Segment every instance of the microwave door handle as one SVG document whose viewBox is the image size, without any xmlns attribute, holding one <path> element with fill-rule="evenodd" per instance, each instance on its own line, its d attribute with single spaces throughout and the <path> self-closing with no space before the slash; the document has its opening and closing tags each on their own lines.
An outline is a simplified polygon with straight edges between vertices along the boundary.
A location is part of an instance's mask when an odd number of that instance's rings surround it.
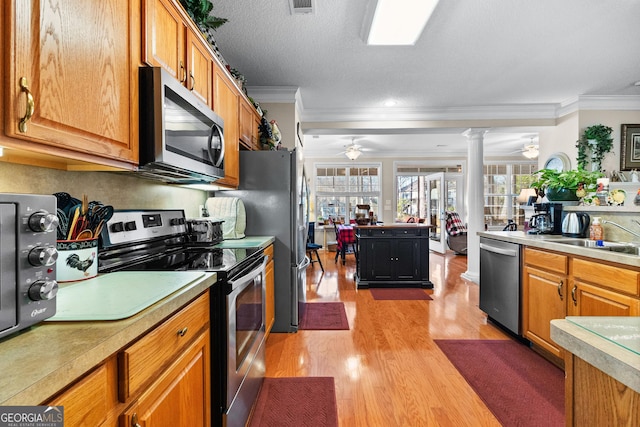
<svg viewBox="0 0 640 427">
<path fill-rule="evenodd" d="M 225 148 L 224 137 L 222 128 L 215 123 L 214 123 L 210 132 L 209 137 L 208 145 L 209 153 L 211 159 L 214 163 L 214 167 L 221 167 L 223 163 L 225 152 Z M 220 141 L 221 147 L 220 152 L 220 156 L 216 159 L 213 154 L 212 145 L 211 147 L 213 137 L 213 133 L 214 127 L 220 137 Z"/>
</svg>

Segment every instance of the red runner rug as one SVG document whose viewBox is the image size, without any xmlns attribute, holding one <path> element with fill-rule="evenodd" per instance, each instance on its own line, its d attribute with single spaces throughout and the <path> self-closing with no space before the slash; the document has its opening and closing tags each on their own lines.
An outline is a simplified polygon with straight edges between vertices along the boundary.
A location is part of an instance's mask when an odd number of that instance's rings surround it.
<svg viewBox="0 0 640 427">
<path fill-rule="evenodd" d="M 286 377 L 284 378 L 265 378 L 263 385 L 258 396 L 254 412 L 249 425 L 251 427 L 297 427 L 301 426 L 318 427 L 338 427 L 338 421 L 334 377 Z"/>
<path fill-rule="evenodd" d="M 300 305 L 300 318 L 299 329 L 306 330 L 349 330 L 349 325 L 343 302 L 317 302 L 315 303 L 305 303 Z"/>
<path fill-rule="evenodd" d="M 512 340 L 435 340 L 436 343 L 466 380 L 481 398 L 497 419 L 505 426 L 560 427 L 565 425 L 564 406 L 564 375 L 563 371 L 533 351 L 525 345 Z"/>
<path fill-rule="evenodd" d="M 426 293 L 423 289 L 419 288 L 370 288 L 371 295 L 376 300 L 432 300 L 432 297 Z"/>
</svg>

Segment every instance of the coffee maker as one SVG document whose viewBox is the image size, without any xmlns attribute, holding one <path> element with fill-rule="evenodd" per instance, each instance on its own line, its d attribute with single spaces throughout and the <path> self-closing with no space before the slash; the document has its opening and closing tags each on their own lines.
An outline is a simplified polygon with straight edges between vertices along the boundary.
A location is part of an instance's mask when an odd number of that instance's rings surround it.
<svg viewBox="0 0 640 427">
<path fill-rule="evenodd" d="M 562 203 L 536 203 L 534 206 L 534 214 L 530 219 L 529 225 L 531 230 L 529 232 L 533 234 L 547 234 L 562 235 Z"/>
</svg>

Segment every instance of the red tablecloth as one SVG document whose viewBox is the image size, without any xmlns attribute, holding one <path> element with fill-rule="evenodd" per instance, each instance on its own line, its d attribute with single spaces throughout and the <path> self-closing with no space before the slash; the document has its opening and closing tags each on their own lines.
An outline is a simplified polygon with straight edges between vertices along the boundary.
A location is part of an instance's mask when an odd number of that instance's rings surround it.
<svg viewBox="0 0 640 427">
<path fill-rule="evenodd" d="M 342 225 L 338 225 L 336 234 L 337 246 L 336 244 L 337 251 L 335 259 L 337 261 L 341 256 L 343 265 L 345 264 L 345 257 L 348 246 L 351 245 L 355 254 L 356 248 L 356 244 L 355 231 L 353 226 Z"/>
</svg>

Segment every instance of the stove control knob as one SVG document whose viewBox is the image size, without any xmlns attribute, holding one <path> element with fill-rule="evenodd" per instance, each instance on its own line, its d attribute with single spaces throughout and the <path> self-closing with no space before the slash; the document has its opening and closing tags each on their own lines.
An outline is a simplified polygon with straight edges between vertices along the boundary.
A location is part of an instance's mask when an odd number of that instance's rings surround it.
<svg viewBox="0 0 640 427">
<path fill-rule="evenodd" d="M 57 260 L 58 255 L 57 248 L 50 246 L 48 247 L 37 247 L 31 250 L 28 255 L 28 260 L 31 265 L 36 266 L 50 266 L 55 264 Z"/>
<path fill-rule="evenodd" d="M 174 218 L 170 220 L 170 225 L 174 226 L 181 225 L 185 224 L 186 222 L 184 218 Z"/>
<path fill-rule="evenodd" d="M 58 283 L 54 280 L 48 280 L 37 281 L 29 288 L 28 293 L 30 299 L 34 301 L 38 301 L 49 300 L 53 299 L 57 295 L 58 289 Z"/>
<path fill-rule="evenodd" d="M 30 216 L 28 220 L 28 226 L 32 231 L 37 232 L 48 232 L 54 230 L 58 227 L 59 221 L 57 215 L 51 214 L 46 211 L 37 211 Z"/>
<path fill-rule="evenodd" d="M 111 232 L 121 232 L 124 230 L 124 226 L 123 222 L 118 222 L 111 224 L 110 229 Z"/>
<path fill-rule="evenodd" d="M 137 229 L 137 227 L 135 221 L 129 221 L 124 224 L 124 229 L 128 231 L 132 231 Z"/>
</svg>

